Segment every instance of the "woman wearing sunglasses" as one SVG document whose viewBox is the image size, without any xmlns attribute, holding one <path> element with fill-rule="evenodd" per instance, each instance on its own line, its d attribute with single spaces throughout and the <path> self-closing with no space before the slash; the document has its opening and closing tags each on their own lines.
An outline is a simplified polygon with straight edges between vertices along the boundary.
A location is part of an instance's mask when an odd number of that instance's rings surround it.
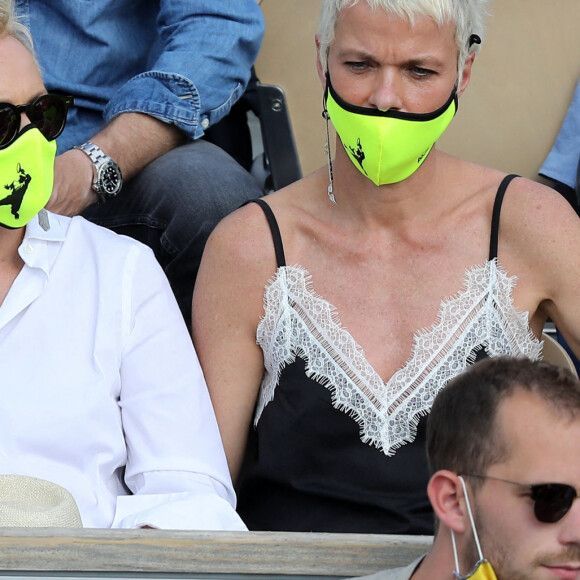
<svg viewBox="0 0 580 580">
<path fill-rule="evenodd" d="M 375 580 L 448 580 L 454 578 L 480 580 L 578 580 L 580 576 L 580 471 L 580 382 L 567 371 L 544 362 L 498 357 L 477 364 L 455 379 L 436 397 L 427 425 L 427 450 L 432 474 L 427 488 L 429 498 L 439 522 L 432 548 L 425 557 L 406 568 L 389 570 L 365 578 Z"/>
<path fill-rule="evenodd" d="M 541 357 L 541 333 L 549 316 L 580 355 L 580 222 L 570 206 L 557 192 L 530 180 L 453 157 L 438 149 L 436 142 L 450 124 L 469 82 L 482 39 L 486 0 L 323 0 L 317 39 L 322 115 L 337 131 L 335 154 L 329 154 L 328 165 L 286 188 L 246 206 L 222 221 L 208 240 L 194 294 L 193 335 L 217 415 L 231 471 L 238 484 L 238 511 L 250 529 L 419 534 L 433 533 L 433 517 L 425 491 L 428 475 L 424 457 L 425 422 L 435 396 L 448 381 L 481 357 L 502 355 Z"/>
<path fill-rule="evenodd" d="M 153 527 L 183 529 L 246 529 L 234 510 L 235 498 L 208 393 L 187 329 L 165 276 L 147 247 L 78 218 L 67 218 L 44 211 L 52 189 L 56 139 L 64 127 L 70 98 L 47 93 L 33 56 L 27 30 L 14 20 L 10 1 L 0 0 L 0 251 L 0 435 L 2 472 L 48 479 L 73 493 L 85 527 Z"/>
</svg>

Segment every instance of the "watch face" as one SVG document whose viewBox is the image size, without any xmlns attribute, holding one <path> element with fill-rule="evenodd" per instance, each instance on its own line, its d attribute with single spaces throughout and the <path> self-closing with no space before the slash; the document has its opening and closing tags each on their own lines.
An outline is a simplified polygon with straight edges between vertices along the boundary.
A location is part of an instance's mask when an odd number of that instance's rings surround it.
<svg viewBox="0 0 580 580">
<path fill-rule="evenodd" d="M 117 165 L 113 162 L 109 162 L 102 167 L 99 173 L 99 185 L 104 195 L 109 196 L 113 196 L 117 194 L 121 188 L 122 182 L 121 173 Z"/>
</svg>

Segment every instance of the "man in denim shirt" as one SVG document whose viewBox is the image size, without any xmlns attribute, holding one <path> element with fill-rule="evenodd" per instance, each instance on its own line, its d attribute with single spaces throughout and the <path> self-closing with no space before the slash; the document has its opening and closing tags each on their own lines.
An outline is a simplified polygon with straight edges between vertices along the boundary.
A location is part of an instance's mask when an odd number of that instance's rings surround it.
<svg viewBox="0 0 580 580">
<path fill-rule="evenodd" d="M 222 150 L 201 139 L 205 131 L 225 116 L 243 93 L 262 40 L 264 23 L 257 0 L 16 0 L 17 10 L 23 22 L 30 28 L 47 90 L 73 95 L 75 100 L 65 131 L 58 140 L 59 152 L 55 168 L 55 183 L 48 209 L 66 215 L 82 214 L 93 221 L 139 239 L 151 246 L 169 279 L 188 326 L 190 322 L 192 288 L 205 242 L 216 222 L 247 199 L 262 195 L 260 184 Z M 117 196 L 119 184 L 123 183 L 122 193 Z"/>
</svg>

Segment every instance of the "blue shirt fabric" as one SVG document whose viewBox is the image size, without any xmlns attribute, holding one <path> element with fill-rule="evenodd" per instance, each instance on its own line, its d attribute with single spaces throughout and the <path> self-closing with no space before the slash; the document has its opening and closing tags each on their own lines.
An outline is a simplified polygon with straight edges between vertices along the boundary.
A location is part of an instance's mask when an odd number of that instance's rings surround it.
<svg viewBox="0 0 580 580">
<path fill-rule="evenodd" d="M 579 80 L 571 103 L 552 149 L 540 169 L 539 174 L 565 184 L 575 189 L 579 161 L 580 159 L 580 80 Z"/>
<path fill-rule="evenodd" d="M 201 137 L 206 129 L 223 118 L 243 93 L 260 46 L 264 30 L 263 14 L 256 0 L 16 0 L 17 14 L 30 29 L 46 89 L 73 95 L 76 100 L 65 129 L 59 140 L 60 152 L 87 140 L 100 130 L 105 122 L 124 112 L 141 112 L 177 126 L 192 140 Z"/>
</svg>

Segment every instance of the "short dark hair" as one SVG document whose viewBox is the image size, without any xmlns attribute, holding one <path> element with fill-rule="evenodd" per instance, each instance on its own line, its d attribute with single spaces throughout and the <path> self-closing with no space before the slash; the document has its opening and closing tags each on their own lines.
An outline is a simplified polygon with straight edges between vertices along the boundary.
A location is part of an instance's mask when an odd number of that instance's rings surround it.
<svg viewBox="0 0 580 580">
<path fill-rule="evenodd" d="M 532 393 L 542 399 L 557 412 L 572 418 L 580 416 L 580 381 L 568 370 L 543 361 L 534 361 L 524 358 L 497 357 L 484 360 L 473 365 L 460 375 L 451 380 L 436 397 L 429 416 L 427 426 L 427 451 L 431 473 L 443 469 L 459 473 L 474 473 L 485 474 L 490 466 L 507 458 L 509 451 L 498 427 L 496 419 L 499 403 L 520 389 Z"/>
</svg>

